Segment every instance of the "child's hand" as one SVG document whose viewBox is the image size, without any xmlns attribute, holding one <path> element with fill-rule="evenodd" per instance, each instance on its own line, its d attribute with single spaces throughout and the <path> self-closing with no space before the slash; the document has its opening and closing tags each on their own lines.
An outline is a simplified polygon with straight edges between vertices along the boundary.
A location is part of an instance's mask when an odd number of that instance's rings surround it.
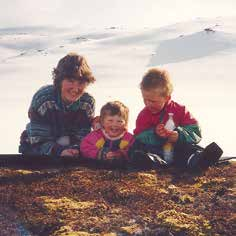
<svg viewBox="0 0 236 236">
<path fill-rule="evenodd" d="M 159 136 L 163 138 L 167 138 L 169 136 L 171 131 L 167 130 L 164 126 L 164 124 L 158 124 L 155 129 L 155 133 Z"/>
<path fill-rule="evenodd" d="M 92 122 L 92 126 L 93 130 L 97 130 L 101 128 L 100 117 L 101 116 L 98 116 L 94 117 L 94 118 Z"/>
<path fill-rule="evenodd" d="M 177 131 L 169 131 L 171 132 L 168 137 L 168 141 L 172 143 L 178 142 L 177 141 L 179 137 L 179 135 Z"/>
<path fill-rule="evenodd" d="M 114 152 L 108 152 L 106 155 L 106 160 L 112 160 L 114 156 Z"/>
<path fill-rule="evenodd" d="M 173 131 L 167 130 L 164 126 L 164 124 L 160 124 L 158 125 L 157 125 L 155 130 L 156 134 L 163 138 L 168 138 L 168 141 L 174 143 L 177 141 L 179 136 L 177 131 Z"/>
<path fill-rule="evenodd" d="M 121 152 L 123 151 L 114 151 L 116 152 L 111 151 L 107 153 L 106 156 L 106 160 L 112 160 L 117 158 L 121 158 L 125 155 Z"/>
</svg>

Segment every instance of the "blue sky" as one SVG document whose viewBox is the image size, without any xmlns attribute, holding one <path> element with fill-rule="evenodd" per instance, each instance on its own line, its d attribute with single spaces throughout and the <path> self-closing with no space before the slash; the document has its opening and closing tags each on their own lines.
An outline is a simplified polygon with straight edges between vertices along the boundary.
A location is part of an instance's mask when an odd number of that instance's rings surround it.
<svg viewBox="0 0 236 236">
<path fill-rule="evenodd" d="M 182 21 L 192 19 L 198 17 L 206 17 L 231 16 L 236 15 L 236 0 L 148 0 L 64 0 L 43 0 L 39 1 L 25 0 L 0 0 L 0 7 L 1 11 L 0 18 L 0 28 L 20 26 L 31 25 L 48 25 L 60 27 L 70 26 L 97 27 L 122 26 L 133 27 L 143 27 L 148 26 L 153 27 L 157 27 L 174 23 L 178 21 Z"/>
</svg>

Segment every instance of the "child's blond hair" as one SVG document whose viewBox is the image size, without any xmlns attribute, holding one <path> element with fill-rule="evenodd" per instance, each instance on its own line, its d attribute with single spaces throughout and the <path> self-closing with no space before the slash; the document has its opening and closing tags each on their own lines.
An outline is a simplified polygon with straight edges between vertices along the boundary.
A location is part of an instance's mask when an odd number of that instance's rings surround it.
<svg viewBox="0 0 236 236">
<path fill-rule="evenodd" d="M 115 115 L 121 116 L 122 118 L 123 119 L 124 119 L 126 127 L 128 125 L 129 109 L 124 104 L 119 101 L 112 101 L 107 103 L 101 108 L 100 115 L 100 120 L 103 121 L 104 117 L 108 115 L 114 116 Z"/>
<path fill-rule="evenodd" d="M 140 85 L 141 90 L 151 90 L 158 89 L 160 93 L 160 95 L 166 97 L 171 95 L 173 91 L 173 87 L 168 71 L 167 71 L 163 69 L 156 68 L 152 68 L 147 71 L 143 77 L 141 82 Z"/>
</svg>

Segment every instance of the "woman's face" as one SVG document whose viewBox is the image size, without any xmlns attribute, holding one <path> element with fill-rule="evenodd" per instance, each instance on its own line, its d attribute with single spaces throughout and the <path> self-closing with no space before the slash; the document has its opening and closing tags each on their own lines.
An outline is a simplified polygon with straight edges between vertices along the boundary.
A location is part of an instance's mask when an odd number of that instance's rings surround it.
<svg viewBox="0 0 236 236">
<path fill-rule="evenodd" d="M 68 103 L 72 103 L 78 100 L 83 94 L 85 90 L 88 85 L 88 82 L 80 81 L 72 79 L 65 78 L 62 82 L 61 85 L 61 95 L 63 102 Z"/>
</svg>

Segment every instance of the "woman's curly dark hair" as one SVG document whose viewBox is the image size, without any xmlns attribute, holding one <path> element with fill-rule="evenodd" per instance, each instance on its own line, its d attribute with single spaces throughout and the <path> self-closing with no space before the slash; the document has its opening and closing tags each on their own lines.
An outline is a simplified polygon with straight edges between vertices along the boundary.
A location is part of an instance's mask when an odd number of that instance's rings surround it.
<svg viewBox="0 0 236 236">
<path fill-rule="evenodd" d="M 53 82 L 56 89 L 60 88 L 61 84 L 61 83 L 65 78 L 78 80 L 82 82 L 94 83 L 95 79 L 89 66 L 85 58 L 82 56 L 75 53 L 70 53 L 61 59 L 59 61 L 56 68 L 54 68 L 52 73 L 53 77 Z"/>
</svg>

